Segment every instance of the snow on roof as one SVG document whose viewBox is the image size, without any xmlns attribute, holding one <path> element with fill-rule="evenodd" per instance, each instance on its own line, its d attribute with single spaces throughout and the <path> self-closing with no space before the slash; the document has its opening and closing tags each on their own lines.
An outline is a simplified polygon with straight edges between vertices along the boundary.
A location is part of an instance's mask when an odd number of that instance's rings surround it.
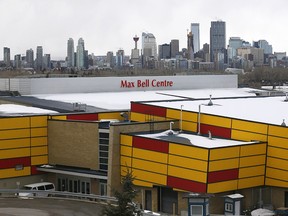
<svg viewBox="0 0 288 216">
<path fill-rule="evenodd" d="M 189 140 L 189 144 L 195 146 L 207 148 L 209 149 L 222 147 L 233 146 L 251 144 L 257 142 L 248 142 L 232 140 L 217 138 L 213 138 L 211 139 L 208 137 L 197 135 L 182 133 L 175 132 L 170 130 L 162 132 L 151 134 L 142 134 L 138 136 L 144 137 L 162 140 L 172 141 L 178 141 L 183 144 L 188 144 L 187 141 L 182 142 L 183 138 L 185 140 Z M 181 139 L 176 139 L 179 138 Z"/>
<path fill-rule="evenodd" d="M 166 102 L 148 103 L 157 106 L 178 109 L 182 106 L 182 110 L 192 111 L 199 112 L 199 105 L 201 105 L 201 113 L 217 115 L 221 116 L 247 120 L 265 123 L 269 123 L 279 125 L 283 122 L 283 119 L 286 119 L 288 123 L 288 102 L 284 102 L 285 98 L 284 96 L 282 97 L 268 97 L 248 98 L 226 99 L 212 100 L 214 105 L 212 106 L 205 106 L 208 102 L 207 100 L 172 102 Z"/>
<path fill-rule="evenodd" d="M 232 199 L 239 199 L 244 197 L 244 196 L 238 193 L 229 195 L 225 196 L 228 197 Z"/>
<path fill-rule="evenodd" d="M 53 113 L 57 113 L 57 112 L 49 110 L 33 107 L 25 106 L 21 105 L 9 104 L 1 104 L 0 107 L 0 114 L 35 114 L 44 114 Z"/>
<path fill-rule="evenodd" d="M 211 93 L 215 97 L 234 97 L 255 96 L 253 89 L 245 88 L 232 88 L 230 89 L 208 89 L 186 90 L 145 91 L 123 92 L 113 92 L 91 93 L 65 94 L 50 94 L 32 95 L 35 97 L 42 99 L 59 101 L 71 103 L 80 102 L 88 105 L 97 107 L 109 110 L 113 110 L 130 109 L 130 101 L 145 101 L 168 100 L 172 100 L 190 98 L 208 98 Z"/>
</svg>

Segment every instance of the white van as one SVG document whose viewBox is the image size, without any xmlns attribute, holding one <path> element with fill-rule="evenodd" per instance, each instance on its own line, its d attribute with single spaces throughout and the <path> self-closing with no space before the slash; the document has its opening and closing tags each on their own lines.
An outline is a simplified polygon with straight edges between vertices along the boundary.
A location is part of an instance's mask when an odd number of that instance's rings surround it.
<svg viewBox="0 0 288 216">
<path fill-rule="evenodd" d="M 55 185 L 53 183 L 47 182 L 42 182 L 40 183 L 36 183 L 25 185 L 23 189 L 26 190 L 29 190 L 29 192 L 27 191 L 27 193 L 19 193 L 19 197 L 34 197 L 32 196 L 46 197 L 50 194 L 46 193 L 37 192 L 38 191 L 55 191 Z"/>
</svg>

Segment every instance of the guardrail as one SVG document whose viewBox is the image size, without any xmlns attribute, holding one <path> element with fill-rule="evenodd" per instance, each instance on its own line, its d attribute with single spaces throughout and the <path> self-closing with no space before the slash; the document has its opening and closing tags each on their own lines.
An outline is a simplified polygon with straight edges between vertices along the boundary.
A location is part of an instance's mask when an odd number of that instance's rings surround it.
<svg viewBox="0 0 288 216">
<path fill-rule="evenodd" d="M 101 201 L 112 203 L 116 203 L 117 199 L 114 197 L 104 196 L 92 194 L 77 193 L 62 191 L 49 191 L 31 190 L 11 189 L 0 189 L 0 197 L 6 196 L 7 197 L 21 197 L 19 198 L 29 197 L 33 198 L 33 197 L 37 198 L 38 196 L 39 198 L 46 197 L 53 197 L 67 199 L 87 200 L 92 201 L 98 202 Z M 27 196 L 21 196 L 21 192 L 23 194 L 30 194 Z"/>
</svg>

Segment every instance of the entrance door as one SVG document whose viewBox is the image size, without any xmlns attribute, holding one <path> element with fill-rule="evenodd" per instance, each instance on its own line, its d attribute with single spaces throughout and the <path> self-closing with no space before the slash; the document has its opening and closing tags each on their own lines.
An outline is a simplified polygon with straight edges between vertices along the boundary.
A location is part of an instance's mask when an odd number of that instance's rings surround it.
<svg viewBox="0 0 288 216">
<path fill-rule="evenodd" d="M 178 208 L 178 193 L 171 188 L 167 188 L 161 187 L 159 188 L 160 192 L 160 198 L 161 204 L 160 203 L 161 208 L 160 211 L 166 213 L 172 214 L 175 213 L 177 214 Z M 174 210 L 175 212 L 172 211 Z"/>
<path fill-rule="evenodd" d="M 152 191 L 150 190 L 145 190 L 145 209 L 148 210 L 152 211 Z"/>
</svg>

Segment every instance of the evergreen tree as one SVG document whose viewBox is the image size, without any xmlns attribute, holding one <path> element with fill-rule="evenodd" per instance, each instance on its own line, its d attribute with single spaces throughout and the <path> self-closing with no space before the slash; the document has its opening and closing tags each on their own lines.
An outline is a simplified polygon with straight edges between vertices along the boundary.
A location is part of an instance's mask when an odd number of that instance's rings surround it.
<svg viewBox="0 0 288 216">
<path fill-rule="evenodd" d="M 137 208 L 136 204 L 132 200 L 137 196 L 137 192 L 134 188 L 134 186 L 133 182 L 134 178 L 131 171 L 127 168 L 127 173 L 126 175 L 122 177 L 121 182 L 122 188 L 120 192 L 116 190 L 114 194 L 117 200 L 117 205 L 113 205 L 109 204 L 103 209 L 102 214 L 104 216 L 138 216 L 142 215 L 141 210 Z"/>
</svg>

